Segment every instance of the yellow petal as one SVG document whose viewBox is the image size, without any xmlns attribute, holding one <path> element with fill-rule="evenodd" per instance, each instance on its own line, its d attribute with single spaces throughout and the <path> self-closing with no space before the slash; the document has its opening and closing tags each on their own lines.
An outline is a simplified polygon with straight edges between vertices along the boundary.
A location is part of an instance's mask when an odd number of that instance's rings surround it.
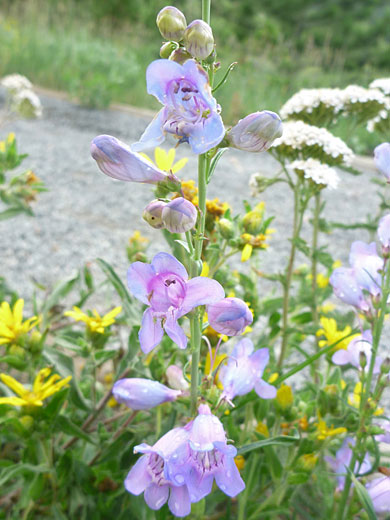
<svg viewBox="0 0 390 520">
<path fill-rule="evenodd" d="M 169 171 L 169 169 L 171 165 L 169 162 L 168 156 L 164 149 L 160 148 L 161 147 L 156 147 L 155 150 L 155 162 L 158 168 L 165 171 Z"/>
<path fill-rule="evenodd" d="M 201 277 L 207 277 L 209 274 L 209 269 L 210 271 L 209 264 L 207 262 L 203 262 L 202 269 L 202 270 L 200 274 Z"/>
<path fill-rule="evenodd" d="M 172 169 L 172 173 L 175 173 L 182 169 L 187 163 L 188 162 L 188 158 L 183 158 L 181 159 L 173 165 Z"/>
<path fill-rule="evenodd" d="M 12 311 L 11 310 L 9 303 L 5 301 L 6 302 L 2 302 L 0 310 L 0 320 L 4 323 L 8 325 L 13 325 L 14 320 Z"/>
<path fill-rule="evenodd" d="M 5 384 L 18 395 L 22 397 L 28 392 L 23 385 L 13 378 L 13 377 L 3 373 L 1 375 L 0 373 L 0 378 L 3 382 Z"/>
<path fill-rule="evenodd" d="M 40 399 L 45 399 L 50 396 L 62 389 L 72 378 L 72 376 L 69 376 L 64 379 L 58 382 L 45 390 L 40 397 L 42 398 Z"/>
<path fill-rule="evenodd" d="M 241 258 L 241 262 L 246 262 L 251 257 L 253 249 L 252 245 L 248 244 L 245 244 L 244 249 L 243 247 Z"/>
<path fill-rule="evenodd" d="M 51 371 L 52 370 L 48 367 L 41 369 L 35 378 L 33 386 L 33 391 L 36 395 L 38 393 L 43 385 L 44 380 L 50 375 Z"/>
<path fill-rule="evenodd" d="M 167 164 L 168 168 L 166 169 L 171 170 L 172 168 L 172 166 L 175 158 L 176 152 L 175 148 L 171 148 L 168 152 L 166 156 L 167 158 Z"/>
<path fill-rule="evenodd" d="M 24 300 L 22 299 L 18 299 L 14 305 L 13 310 L 14 322 L 16 327 L 20 327 L 21 324 L 23 319 L 23 314 Z"/>
<path fill-rule="evenodd" d="M 28 402 L 21 398 L 17 397 L 0 397 L 0 405 L 3 404 L 7 404 L 17 406 L 23 406 L 29 404 Z"/>
<path fill-rule="evenodd" d="M 116 307 L 105 315 L 104 315 L 103 319 L 110 319 L 114 318 L 122 311 L 122 307 L 120 306 L 118 306 Z"/>
</svg>

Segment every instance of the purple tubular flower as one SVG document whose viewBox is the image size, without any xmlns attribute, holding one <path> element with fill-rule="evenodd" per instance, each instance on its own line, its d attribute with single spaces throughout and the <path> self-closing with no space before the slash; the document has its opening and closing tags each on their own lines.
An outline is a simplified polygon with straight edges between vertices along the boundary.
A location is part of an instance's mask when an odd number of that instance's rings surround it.
<svg viewBox="0 0 390 520">
<path fill-rule="evenodd" d="M 161 229 L 165 227 L 162 217 L 162 212 L 166 204 L 166 203 L 157 199 L 158 200 L 151 201 L 144 209 L 142 217 L 151 226 L 156 229 Z"/>
<path fill-rule="evenodd" d="M 390 251 L 390 214 L 388 214 L 381 218 L 379 222 L 378 231 L 378 237 L 382 245 L 384 253 L 388 254 Z"/>
<path fill-rule="evenodd" d="M 336 453 L 336 457 L 325 456 L 324 458 L 329 464 L 334 472 L 338 474 L 337 479 L 338 483 L 337 490 L 341 492 L 344 488 L 345 482 L 345 475 L 350 464 L 352 456 L 352 452 L 350 445 L 355 446 L 355 440 L 350 437 L 346 437 L 340 449 Z M 371 470 L 372 467 L 369 459 L 369 455 L 367 451 L 361 464 L 357 461 L 354 469 L 354 473 L 358 472 L 363 474 Z"/>
<path fill-rule="evenodd" d="M 155 443 L 153 447 L 146 444 L 137 445 L 134 449 L 135 452 L 139 452 L 144 454 L 132 468 L 127 476 L 124 484 L 127 491 L 135 495 L 139 495 L 143 492 L 145 501 L 150 508 L 154 510 L 158 510 L 168 501 L 168 506 L 173 515 L 180 517 L 188 515 L 191 509 L 191 503 L 187 487 L 186 485 L 177 485 L 167 478 L 166 464 L 168 459 L 174 450 L 179 446 L 187 442 L 188 434 L 183 428 L 176 428 L 166 433 L 161 439 Z"/>
<path fill-rule="evenodd" d="M 283 132 L 281 119 L 276 113 L 269 111 L 263 111 L 250 114 L 236 124 L 227 134 L 227 138 L 231 146 L 249 152 L 262 152 L 268 150 L 276 138 L 281 137 Z"/>
<path fill-rule="evenodd" d="M 244 331 L 246 327 L 252 323 L 253 319 L 252 313 L 246 303 L 239 299 L 230 297 L 231 298 L 225 298 L 212 304 L 207 307 L 208 318 L 210 326 L 217 332 L 230 336 L 235 336 L 239 335 Z"/>
<path fill-rule="evenodd" d="M 337 297 L 345 303 L 352 305 L 364 312 L 369 310 L 369 306 L 364 297 L 363 293 L 356 280 L 354 270 L 350 268 L 341 267 L 334 270 L 329 280 Z"/>
<path fill-rule="evenodd" d="M 229 403 L 236 395 L 244 395 L 250 392 L 254 388 L 257 394 L 264 399 L 276 398 L 276 388 L 263 380 L 262 377 L 263 372 L 269 360 L 269 352 L 268 348 L 263 348 L 254 352 L 254 347 L 252 341 L 247 338 L 243 338 L 235 347 L 229 357 L 227 365 L 223 366 L 220 371 L 219 378 L 223 385 L 223 392 L 221 398 L 225 398 Z"/>
<path fill-rule="evenodd" d="M 160 145 L 165 139 L 165 134 L 169 133 L 177 136 L 181 142 L 189 142 L 194 154 L 201 154 L 218 145 L 224 136 L 225 131 L 222 120 L 218 112 L 218 105 L 212 95 L 206 72 L 193 60 L 186 61 L 183 65 L 167 59 L 160 59 L 151 63 L 146 71 L 147 89 L 148 93 L 156 97 L 164 107 L 156 116 L 142 135 L 140 141 L 132 145 L 132 150 L 137 152 Z"/>
<path fill-rule="evenodd" d="M 376 166 L 380 172 L 384 175 L 388 182 L 390 182 L 390 143 L 382 143 L 375 148 L 374 153 L 374 161 Z"/>
<path fill-rule="evenodd" d="M 219 488 L 227 495 L 233 497 L 246 488 L 233 459 L 238 451 L 231 445 L 227 445 L 226 436 L 222 424 L 217 417 L 213 415 L 207 405 L 200 405 L 198 411 L 199 415 L 185 427 L 188 431 L 188 442 L 180 445 L 170 458 L 167 465 L 169 478 L 177 485 L 186 484 L 190 495 L 191 502 L 199 501 L 211 492 L 214 479 Z"/>
<path fill-rule="evenodd" d="M 366 485 L 367 490 L 373 504 L 375 512 L 379 513 L 390 512 L 390 476 L 385 476 L 373 480 Z"/>
<path fill-rule="evenodd" d="M 115 179 L 124 181 L 154 184 L 167 179 L 167 175 L 139 154 L 134 152 L 125 144 L 116 138 L 108 135 L 101 135 L 94 138 L 91 144 L 91 154 L 97 163 L 101 171 L 107 175 Z"/>
<path fill-rule="evenodd" d="M 332 361 L 338 365 L 343 365 L 350 364 L 359 369 L 361 369 L 360 360 L 360 353 L 364 353 L 366 357 L 367 363 L 366 365 L 367 371 L 371 361 L 372 349 L 372 334 L 370 330 L 365 330 L 361 335 L 353 339 L 348 345 L 347 349 L 340 349 L 333 354 Z M 383 360 L 379 357 L 376 358 L 373 374 L 378 374 Z"/>
<path fill-rule="evenodd" d="M 165 205 L 162 211 L 162 220 L 165 227 L 169 231 L 173 233 L 183 233 L 190 230 L 195 226 L 197 219 L 197 211 L 195 206 L 189 201 L 181 197 L 174 199 Z"/>
<path fill-rule="evenodd" d="M 185 349 L 187 345 L 187 338 L 182 329 L 176 321 L 195 307 L 219 301 L 224 297 L 224 291 L 222 287 L 217 281 L 200 276 L 188 280 L 188 275 L 184 266 L 172 255 L 165 253 L 158 253 L 153 259 L 151 264 L 136 262 L 129 267 L 127 275 L 128 287 L 134 296 L 149 307 L 144 313 L 139 336 L 141 347 L 144 353 L 148 353 L 160 343 L 165 331 L 168 335 L 181 349 Z"/>
<path fill-rule="evenodd" d="M 366 290 L 374 297 L 380 295 L 381 291 L 381 275 L 379 272 L 383 267 L 383 259 L 378 256 L 375 242 L 368 244 L 361 241 L 352 242 L 349 259 L 351 267 L 352 267 L 357 283 L 361 289 Z"/>
<path fill-rule="evenodd" d="M 126 378 L 117 381 L 113 387 L 112 393 L 116 401 L 125 405 L 134 410 L 143 410 L 152 408 L 166 402 L 172 401 L 182 394 L 182 392 L 177 390 L 173 390 L 156 381 L 139 378 Z"/>
</svg>

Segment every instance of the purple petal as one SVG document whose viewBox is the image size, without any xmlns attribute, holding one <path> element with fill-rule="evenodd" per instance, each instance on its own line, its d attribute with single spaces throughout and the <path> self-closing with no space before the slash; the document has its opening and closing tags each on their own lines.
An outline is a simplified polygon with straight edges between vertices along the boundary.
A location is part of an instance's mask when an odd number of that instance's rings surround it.
<svg viewBox="0 0 390 520">
<path fill-rule="evenodd" d="M 154 256 L 151 265 L 154 270 L 157 274 L 161 274 L 166 273 L 175 274 L 179 276 L 184 280 L 188 280 L 188 274 L 184 266 L 173 256 L 167 253 L 161 252 Z"/>
<path fill-rule="evenodd" d="M 219 471 L 215 473 L 215 477 L 216 483 L 221 490 L 227 495 L 231 497 L 235 497 L 239 493 L 245 488 L 245 484 L 241 477 L 239 472 L 236 466 L 233 458 L 228 458 L 230 459 L 225 459 L 226 461 L 223 468 Z"/>
<path fill-rule="evenodd" d="M 373 503 L 375 511 L 379 513 L 390 512 L 390 477 L 385 476 L 380 478 L 375 479 L 368 484 L 367 485 L 368 492 Z"/>
<path fill-rule="evenodd" d="M 253 342 L 248 338 L 242 338 L 236 345 L 233 350 L 230 357 L 234 358 L 249 357 L 253 353 L 254 347 Z"/>
<path fill-rule="evenodd" d="M 351 363 L 352 359 L 351 353 L 346 350 L 342 349 L 340 349 L 333 354 L 332 358 L 332 362 L 335 364 L 339 365 L 343 365 Z"/>
<path fill-rule="evenodd" d="M 197 417 L 193 421 L 189 436 L 191 448 L 195 451 L 210 451 L 214 449 L 214 442 L 221 442 L 226 444 L 226 435 L 222 423 L 215 415 L 211 414 L 210 410 L 207 406 L 207 409 L 201 410 Z"/>
<path fill-rule="evenodd" d="M 388 214 L 381 218 L 379 222 L 378 231 L 378 237 L 383 247 L 388 248 L 386 249 L 390 248 L 390 214 Z"/>
<path fill-rule="evenodd" d="M 179 391 L 173 390 L 156 381 L 139 378 L 126 378 L 117 381 L 114 385 L 112 392 L 114 397 L 117 402 L 125 404 L 134 410 L 149 409 L 163 403 L 175 400 L 182 393 Z"/>
<path fill-rule="evenodd" d="M 176 79 L 184 79 L 185 73 L 183 66 L 173 61 L 165 59 L 160 59 L 152 62 L 148 67 L 146 73 L 147 92 L 152 95 L 153 95 L 159 100 L 161 104 L 166 104 L 167 98 L 167 91 L 172 81 Z"/>
<path fill-rule="evenodd" d="M 365 289 L 375 296 L 381 293 L 381 275 L 377 272 L 383 268 L 383 259 L 378 256 L 375 242 L 368 244 L 361 241 L 356 241 L 351 245 L 350 259 L 350 263 L 353 269 L 356 280 L 361 289 Z"/>
<path fill-rule="evenodd" d="M 354 306 L 363 311 L 369 310 L 369 306 L 365 300 L 362 291 L 359 286 L 355 277 L 353 269 L 341 267 L 334 270 L 330 278 L 330 284 L 332 285 L 334 292 L 339 299 L 346 303 Z"/>
<path fill-rule="evenodd" d="M 171 486 L 169 499 L 168 504 L 170 510 L 175 516 L 179 517 L 183 517 L 189 515 L 191 511 L 191 503 L 188 490 L 186 485 L 178 487 L 176 486 Z"/>
<path fill-rule="evenodd" d="M 257 373 L 257 377 L 261 377 L 266 366 L 267 366 L 269 359 L 269 349 L 267 348 L 263 348 L 254 352 L 250 357 L 250 362 L 252 367 Z"/>
<path fill-rule="evenodd" d="M 197 502 L 203 498 L 211 493 L 214 479 L 214 475 L 204 475 L 200 474 L 193 468 L 191 468 L 186 478 L 186 482 L 188 489 L 190 497 L 191 502 Z"/>
<path fill-rule="evenodd" d="M 128 146 L 114 137 L 106 135 L 102 135 L 96 137 L 91 144 L 91 155 L 96 161 L 102 172 L 109 176 L 118 180 L 154 184 L 158 182 L 166 180 L 166 174 L 140 155 L 131 150 Z"/>
<path fill-rule="evenodd" d="M 212 95 L 211 89 L 209 83 L 209 79 L 203 68 L 194 60 L 189 60 L 184 63 L 183 68 L 185 72 L 186 77 L 194 84 L 202 95 L 204 101 L 208 104 L 210 108 L 215 110 L 217 107 L 217 103 L 215 99 Z"/>
<path fill-rule="evenodd" d="M 222 286 L 215 280 L 199 276 L 188 281 L 186 285 L 186 295 L 182 305 L 183 311 L 182 315 L 186 314 L 190 310 L 198 306 L 213 303 L 223 299 L 225 294 Z"/>
<path fill-rule="evenodd" d="M 376 165 L 380 172 L 386 177 L 389 182 L 390 178 L 390 143 L 382 143 L 375 148 L 374 153 L 374 161 Z"/>
<path fill-rule="evenodd" d="M 135 297 L 145 304 L 149 304 L 148 295 L 148 285 L 151 281 L 155 275 L 155 273 L 151 265 L 146 263 L 140 262 L 134 262 L 129 266 L 127 273 L 127 284 L 130 290 L 134 297 Z"/>
<path fill-rule="evenodd" d="M 196 154 L 201 154 L 206 152 L 220 143 L 225 135 L 225 129 L 220 115 L 216 112 L 212 112 L 209 116 L 193 126 L 189 134 L 188 139 L 193 152 Z"/>
<path fill-rule="evenodd" d="M 276 392 L 277 394 L 276 388 L 268 383 L 261 379 L 255 382 L 255 391 L 261 398 L 266 399 L 272 399 L 276 397 Z"/>
<path fill-rule="evenodd" d="M 152 309 L 148 309 L 144 312 L 142 321 L 141 328 L 139 332 L 139 339 L 142 351 L 147 354 L 160 343 L 163 337 L 164 332 L 161 323 L 161 318 L 155 318 Z"/>
<path fill-rule="evenodd" d="M 164 328 L 166 333 L 172 340 L 172 341 L 178 345 L 180 349 L 186 349 L 188 340 L 183 330 L 179 325 L 176 318 L 169 313 L 167 318 L 164 324 Z"/>
<path fill-rule="evenodd" d="M 160 509 L 163 505 L 167 502 L 169 493 L 169 485 L 167 484 L 159 486 L 159 485 L 152 483 L 146 489 L 144 493 L 144 498 L 146 503 L 151 509 L 156 510 Z"/>
<path fill-rule="evenodd" d="M 163 126 L 166 120 L 166 111 L 164 107 L 162 110 L 160 110 L 147 127 L 141 137 L 139 141 L 131 145 L 131 150 L 134 152 L 140 152 L 144 150 L 154 148 L 158 146 L 164 142 L 165 138 L 165 133 L 163 130 Z"/>
<path fill-rule="evenodd" d="M 149 457 L 147 456 L 142 456 L 131 469 L 126 478 L 124 484 L 127 491 L 135 495 L 140 495 L 144 491 L 151 481 L 151 477 L 147 469 Z"/>
</svg>

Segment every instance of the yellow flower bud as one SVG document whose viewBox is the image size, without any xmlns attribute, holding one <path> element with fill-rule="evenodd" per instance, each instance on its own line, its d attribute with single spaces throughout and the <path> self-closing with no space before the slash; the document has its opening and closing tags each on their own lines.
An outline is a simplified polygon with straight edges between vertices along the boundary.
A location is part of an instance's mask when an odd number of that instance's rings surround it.
<svg viewBox="0 0 390 520">
<path fill-rule="evenodd" d="M 238 470 L 240 471 L 244 468 L 245 464 L 245 460 L 243 456 L 239 455 L 237 455 L 234 459 L 234 461 Z"/>
<path fill-rule="evenodd" d="M 291 407 L 294 399 L 293 396 L 292 388 L 288 385 L 282 384 L 282 385 L 277 391 L 276 400 L 281 409 L 285 410 Z"/>
</svg>

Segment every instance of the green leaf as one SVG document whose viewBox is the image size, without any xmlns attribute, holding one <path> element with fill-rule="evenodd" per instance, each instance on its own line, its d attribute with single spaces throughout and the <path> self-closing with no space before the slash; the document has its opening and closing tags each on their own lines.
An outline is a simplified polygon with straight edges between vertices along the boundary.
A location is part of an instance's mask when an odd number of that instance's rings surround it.
<svg viewBox="0 0 390 520">
<path fill-rule="evenodd" d="M 182 240 L 176 239 L 175 242 L 179 244 L 190 254 L 190 250 L 187 242 Z"/>
<path fill-rule="evenodd" d="M 361 505 L 366 512 L 370 520 L 377 520 L 377 516 L 374 510 L 373 504 L 371 499 L 366 488 L 361 484 L 349 468 L 347 467 L 348 472 L 354 484 L 357 496 Z"/>
<path fill-rule="evenodd" d="M 240 455 L 263 447 L 276 445 L 287 446 L 296 443 L 301 439 L 299 437 L 285 436 L 277 436 L 272 438 L 266 439 L 249 444 L 242 447 L 238 449 L 237 454 Z"/>
<path fill-rule="evenodd" d="M 118 356 L 118 351 L 114 350 L 103 350 L 95 353 L 95 358 L 98 366 L 102 365 L 105 362 Z"/>
<path fill-rule="evenodd" d="M 206 181 L 208 185 L 214 173 L 217 165 L 219 161 L 222 156 L 228 149 L 229 148 L 221 148 L 216 154 L 214 158 L 213 158 L 211 162 L 210 167 Z"/>
<path fill-rule="evenodd" d="M 289 474 L 287 478 L 287 480 L 288 484 L 293 485 L 297 485 L 305 483 L 308 481 L 310 474 L 306 472 L 292 472 L 294 473 Z"/>
<path fill-rule="evenodd" d="M 92 439 L 91 435 L 82 430 L 79 426 L 74 423 L 67 417 L 63 415 L 61 415 L 56 418 L 55 426 L 57 430 L 71 436 L 75 436 L 84 440 L 89 443 L 96 444 Z"/>
<path fill-rule="evenodd" d="M 14 217 L 20 214 L 21 213 L 28 213 L 32 216 L 32 212 L 30 212 L 26 211 L 26 208 L 22 207 L 11 207 L 6 210 L 2 212 L 0 212 L 0 221 L 6 220 Z"/>
<path fill-rule="evenodd" d="M 0 473 L 0 488 L 9 480 L 25 472 L 42 473 L 51 471 L 46 465 L 34 465 L 25 463 L 27 464 L 19 464 L 10 466 L 4 469 Z"/>
<path fill-rule="evenodd" d="M 28 366 L 27 365 L 26 361 L 16 356 L 9 355 L 5 355 L 7 356 L 0 357 L 0 362 L 2 363 L 6 363 L 12 367 L 17 369 L 18 370 L 24 370 Z"/>
<path fill-rule="evenodd" d="M 44 315 L 45 314 L 63 299 L 73 288 L 76 283 L 79 279 L 79 273 L 77 275 L 67 280 L 56 285 L 52 292 L 45 301 L 41 311 Z"/>
<path fill-rule="evenodd" d="M 299 237 L 296 237 L 292 242 L 296 247 L 297 249 L 303 253 L 308 257 L 310 257 L 310 248 L 306 241 L 303 239 Z"/>
</svg>

